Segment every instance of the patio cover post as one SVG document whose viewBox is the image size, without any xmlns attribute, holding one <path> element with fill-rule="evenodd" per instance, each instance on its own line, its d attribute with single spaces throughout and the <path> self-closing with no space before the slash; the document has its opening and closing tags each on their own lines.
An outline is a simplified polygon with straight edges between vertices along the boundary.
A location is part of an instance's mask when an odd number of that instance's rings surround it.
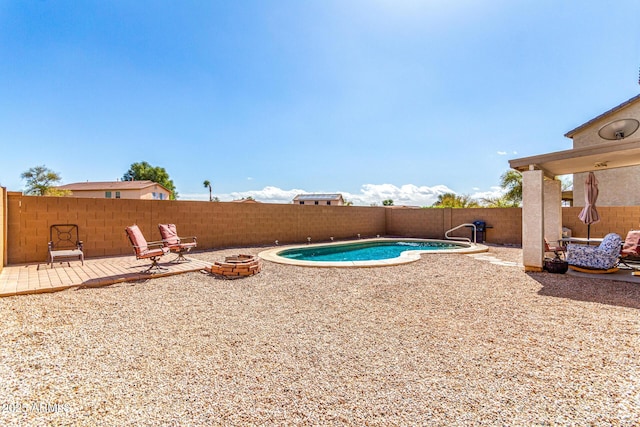
<svg viewBox="0 0 640 427">
<path fill-rule="evenodd" d="M 540 170 L 528 170 L 522 172 L 523 180 L 522 233 L 523 261 L 525 271 L 543 271 L 544 245 L 544 173 Z"/>
<path fill-rule="evenodd" d="M 562 188 L 561 181 L 554 179 L 544 179 L 544 196 L 543 200 L 544 204 L 544 236 L 554 247 L 562 236 Z"/>
</svg>

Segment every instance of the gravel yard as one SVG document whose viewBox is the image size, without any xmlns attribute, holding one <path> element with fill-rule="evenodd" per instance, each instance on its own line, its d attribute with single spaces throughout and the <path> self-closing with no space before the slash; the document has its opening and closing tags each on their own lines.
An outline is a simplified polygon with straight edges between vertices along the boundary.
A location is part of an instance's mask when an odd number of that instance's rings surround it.
<svg viewBox="0 0 640 427">
<path fill-rule="evenodd" d="M 424 255 L 419 262 L 391 267 L 351 269 L 294 267 L 264 262 L 261 274 L 239 280 L 223 280 L 198 272 L 114 286 L 0 298 L 0 404 L 0 425 L 206 426 L 211 425 L 435 425 L 561 425 L 640 426 L 640 285 L 599 279 L 588 279 L 544 273 L 525 274 L 520 267 L 498 265 L 467 255 Z M 231 254 L 260 252 L 264 247 L 194 253 L 195 258 L 217 262 Z M 522 254 L 519 248 L 490 247 L 490 253 L 501 260 L 519 262 Z"/>
</svg>

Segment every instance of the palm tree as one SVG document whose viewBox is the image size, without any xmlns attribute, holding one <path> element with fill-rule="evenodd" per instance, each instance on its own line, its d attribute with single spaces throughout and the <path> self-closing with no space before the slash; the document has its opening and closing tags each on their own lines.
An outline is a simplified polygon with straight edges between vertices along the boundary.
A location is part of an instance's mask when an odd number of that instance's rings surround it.
<svg viewBox="0 0 640 427">
<path fill-rule="evenodd" d="M 212 188 L 211 184 L 209 180 L 205 180 L 203 183 L 204 187 L 209 189 L 210 197 L 210 201 L 213 201 L 212 192 Z"/>
</svg>

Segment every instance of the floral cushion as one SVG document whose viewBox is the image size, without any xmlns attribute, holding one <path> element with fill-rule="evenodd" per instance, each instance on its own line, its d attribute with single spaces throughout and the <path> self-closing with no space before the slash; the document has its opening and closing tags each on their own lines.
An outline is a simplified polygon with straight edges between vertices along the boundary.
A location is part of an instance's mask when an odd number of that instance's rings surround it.
<svg viewBox="0 0 640 427">
<path fill-rule="evenodd" d="M 578 244 L 569 244 L 567 247 L 567 262 L 571 265 L 582 267 L 598 269 L 609 269 L 615 267 L 618 261 L 622 244 L 622 240 L 620 236 L 615 233 L 608 233 L 599 246 L 593 246 Z"/>
</svg>

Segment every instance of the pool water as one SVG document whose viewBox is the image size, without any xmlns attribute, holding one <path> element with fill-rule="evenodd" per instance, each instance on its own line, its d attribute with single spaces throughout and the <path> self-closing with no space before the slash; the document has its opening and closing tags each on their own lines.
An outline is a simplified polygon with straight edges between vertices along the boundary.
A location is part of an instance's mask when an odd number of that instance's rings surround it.
<svg viewBox="0 0 640 427">
<path fill-rule="evenodd" d="M 425 242 L 405 242 L 401 241 L 383 242 L 378 242 L 355 243 L 343 245 L 332 245 L 304 248 L 298 248 L 281 251 L 278 255 L 290 259 L 310 261 L 360 261 L 379 260 L 395 258 L 399 257 L 402 252 L 409 251 L 425 251 L 436 250 L 440 251 L 450 249 L 461 249 L 469 246 L 461 244 L 435 241 Z"/>
</svg>

